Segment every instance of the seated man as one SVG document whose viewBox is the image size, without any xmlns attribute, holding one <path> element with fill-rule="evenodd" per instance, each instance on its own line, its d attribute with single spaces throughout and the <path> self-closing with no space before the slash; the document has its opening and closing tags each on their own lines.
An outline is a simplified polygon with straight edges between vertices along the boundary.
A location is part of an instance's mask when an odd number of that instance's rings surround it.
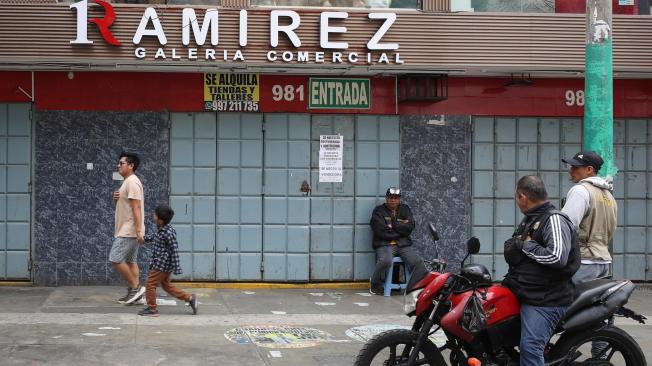
<svg viewBox="0 0 652 366">
<path fill-rule="evenodd" d="M 400 203 L 401 196 L 401 192 L 399 188 L 391 187 L 386 192 L 386 202 L 376 207 L 373 212 L 370 223 L 373 233 L 373 246 L 377 255 L 377 261 L 374 273 L 370 281 L 370 293 L 378 295 L 383 295 L 383 287 L 382 276 L 392 264 L 392 260 L 394 256 L 400 256 L 409 270 L 412 270 L 421 261 L 418 255 L 413 250 L 410 235 L 415 226 L 414 220 L 410 209 L 408 205 Z"/>
</svg>

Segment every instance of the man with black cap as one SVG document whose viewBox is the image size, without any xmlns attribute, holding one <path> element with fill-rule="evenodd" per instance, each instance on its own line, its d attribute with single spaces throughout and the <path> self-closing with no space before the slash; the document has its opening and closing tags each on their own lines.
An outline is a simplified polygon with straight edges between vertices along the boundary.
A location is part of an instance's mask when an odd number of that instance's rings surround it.
<svg viewBox="0 0 652 366">
<path fill-rule="evenodd" d="M 421 260 L 412 247 L 412 242 L 410 235 L 415 226 L 413 216 L 409 206 L 400 202 L 401 198 L 401 189 L 394 187 L 389 187 L 386 192 L 386 202 L 378 206 L 374 209 L 370 223 L 373 233 L 373 246 L 377 255 L 377 261 L 375 270 L 370 280 L 370 293 L 378 295 L 383 295 L 382 276 L 391 265 L 394 256 L 400 256 L 409 270 L 415 267 Z"/>
<path fill-rule="evenodd" d="M 576 183 L 569 191 L 562 212 L 568 215 L 578 232 L 578 240 L 581 250 L 582 265 L 573 278 L 573 282 L 576 284 L 608 275 L 612 258 L 609 252 L 609 244 L 616 229 L 617 219 L 617 204 L 612 194 L 613 184 L 597 175 L 603 163 L 603 159 L 594 151 L 582 151 L 567 159 L 561 160 L 568 165 L 570 180 Z"/>
<path fill-rule="evenodd" d="M 607 276 L 612 258 L 609 252 L 609 245 L 617 226 L 617 203 L 612 194 L 613 184 L 597 175 L 604 161 L 595 151 L 581 151 L 569 159 L 561 159 L 568 165 L 570 180 L 576 183 L 568 192 L 562 212 L 568 215 L 577 231 L 581 255 L 581 266 L 572 279 L 575 285 L 598 278 Z M 608 344 L 604 342 L 593 342 L 591 352 L 594 358 L 604 358 Z"/>
</svg>

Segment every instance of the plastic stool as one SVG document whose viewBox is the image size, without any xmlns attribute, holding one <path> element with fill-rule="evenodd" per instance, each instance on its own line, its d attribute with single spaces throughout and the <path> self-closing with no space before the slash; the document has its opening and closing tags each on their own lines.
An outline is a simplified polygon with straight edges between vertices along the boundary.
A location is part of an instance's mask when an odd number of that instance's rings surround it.
<svg viewBox="0 0 652 366">
<path fill-rule="evenodd" d="M 393 257 L 392 262 L 386 273 L 386 276 L 384 286 L 384 296 L 387 297 L 391 296 L 391 290 L 394 289 L 404 290 L 407 286 L 407 282 L 409 282 L 410 274 L 401 257 L 395 256 L 397 257 Z M 394 263 L 399 263 L 402 265 L 405 272 L 405 283 L 394 283 L 392 282 Z"/>
</svg>

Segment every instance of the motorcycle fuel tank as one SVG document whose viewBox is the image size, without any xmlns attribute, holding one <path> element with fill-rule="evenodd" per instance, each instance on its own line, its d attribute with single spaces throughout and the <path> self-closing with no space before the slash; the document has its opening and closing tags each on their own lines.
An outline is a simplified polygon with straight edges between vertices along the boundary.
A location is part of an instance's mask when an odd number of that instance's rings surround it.
<svg viewBox="0 0 652 366">
<path fill-rule="evenodd" d="M 520 310 L 520 303 L 514 294 L 507 288 L 501 285 L 491 285 L 493 286 L 480 288 L 477 291 L 482 303 L 482 307 L 484 311 L 487 321 L 487 328 L 491 328 L 499 325 L 503 322 L 519 316 Z M 469 342 L 473 340 L 474 335 L 464 330 L 461 325 L 461 321 L 464 308 L 473 292 L 472 289 L 464 292 L 450 295 L 451 309 L 441 320 L 441 324 L 443 329 L 452 333 L 464 341 Z M 480 295 L 484 292 L 485 296 Z"/>
<path fill-rule="evenodd" d="M 436 276 L 437 275 L 433 281 L 429 283 L 419 296 L 416 307 L 416 315 L 419 315 L 430 307 L 432 303 L 432 299 L 437 295 L 446 283 L 446 282 L 452 273 L 447 273 L 439 274 L 435 272 Z"/>
</svg>

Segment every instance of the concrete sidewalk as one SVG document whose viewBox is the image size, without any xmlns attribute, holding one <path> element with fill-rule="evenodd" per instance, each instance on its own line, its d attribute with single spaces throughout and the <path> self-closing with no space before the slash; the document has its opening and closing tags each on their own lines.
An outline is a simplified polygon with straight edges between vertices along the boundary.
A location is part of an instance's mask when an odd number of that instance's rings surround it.
<svg viewBox="0 0 652 366">
<path fill-rule="evenodd" d="M 200 302 L 199 314 L 195 317 L 184 303 L 166 296 L 159 290 L 161 316 L 154 318 L 141 317 L 135 314 L 144 306 L 123 306 L 114 301 L 125 292 L 121 287 L 66 287 L 50 288 L 28 287 L 0 287 L 0 365 L 289 365 L 351 365 L 365 340 L 383 329 L 411 325 L 411 319 L 402 314 L 402 295 L 390 297 L 370 296 L 363 290 L 305 289 L 220 289 L 190 288 L 186 290 L 196 293 Z M 648 360 L 652 360 L 652 325 L 639 325 L 627 319 L 618 319 L 617 324 L 634 336 L 645 352 Z M 652 319 L 651 287 L 643 286 L 636 290 L 628 306 Z"/>
</svg>

